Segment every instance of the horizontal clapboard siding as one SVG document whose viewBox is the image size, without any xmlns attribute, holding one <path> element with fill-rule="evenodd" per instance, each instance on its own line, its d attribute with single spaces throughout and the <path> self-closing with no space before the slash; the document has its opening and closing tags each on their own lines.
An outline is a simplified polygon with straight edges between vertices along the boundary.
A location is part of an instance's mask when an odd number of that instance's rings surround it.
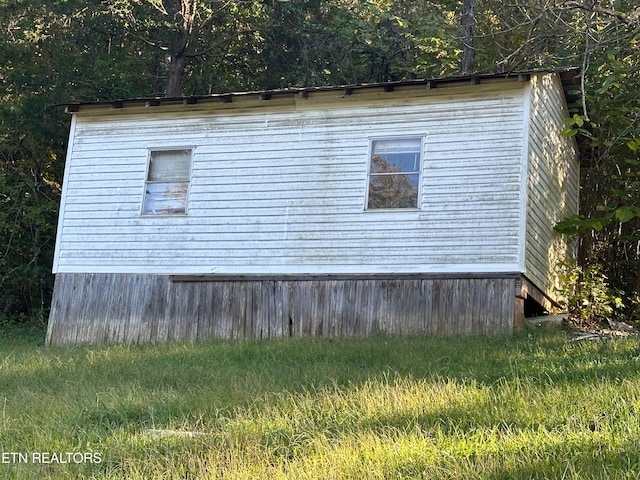
<svg viewBox="0 0 640 480">
<path fill-rule="evenodd" d="M 502 89 L 473 96 L 423 98 L 422 102 L 400 102 L 396 105 L 319 109 L 227 113 L 133 114 L 76 115 L 75 129 L 72 133 L 54 268 L 55 272 L 157 273 L 162 274 L 216 273 L 227 274 L 426 272 L 482 272 L 517 271 L 522 259 L 519 246 L 523 144 L 523 85 L 515 82 Z M 364 210 L 370 138 L 397 136 L 425 136 L 420 208 L 414 211 L 377 212 Z M 194 149 L 187 216 L 144 217 L 140 215 L 149 149 L 188 148 Z"/>
<path fill-rule="evenodd" d="M 558 79 L 551 75 L 533 77 L 531 83 L 528 178 L 527 188 L 526 233 L 526 256 L 525 273 L 534 284 L 552 299 L 555 295 L 557 265 L 573 253 L 567 242 L 567 240 L 552 229 L 557 222 L 578 211 L 579 168 L 576 147 L 573 139 L 561 136 L 560 133 L 564 126 L 564 120 L 568 115 L 564 102 L 562 87 Z"/>
</svg>

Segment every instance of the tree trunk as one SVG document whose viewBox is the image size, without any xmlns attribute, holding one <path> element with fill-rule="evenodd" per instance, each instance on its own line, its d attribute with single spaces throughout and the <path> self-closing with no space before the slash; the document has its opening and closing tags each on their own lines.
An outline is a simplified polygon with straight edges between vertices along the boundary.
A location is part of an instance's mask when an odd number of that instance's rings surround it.
<svg viewBox="0 0 640 480">
<path fill-rule="evenodd" d="M 168 80 L 166 92 L 166 97 L 178 97 L 182 95 L 182 86 L 186 64 L 186 50 L 171 53 L 170 62 L 168 68 Z"/>
<path fill-rule="evenodd" d="M 462 44 L 461 65 L 460 70 L 462 75 L 467 75 L 472 74 L 475 70 L 475 58 L 474 35 L 475 19 L 474 12 L 476 0 L 463 0 L 463 8 L 461 21 L 462 39 Z"/>
<path fill-rule="evenodd" d="M 170 50 L 171 55 L 168 70 L 168 80 L 166 94 L 167 97 L 178 97 L 182 95 L 182 89 L 187 61 L 187 56 L 189 45 L 191 38 L 194 33 L 194 27 L 197 14 L 197 0 L 181 0 L 179 6 L 180 11 L 178 13 L 180 20 L 179 30 L 175 32 L 175 37 L 172 38 Z"/>
</svg>

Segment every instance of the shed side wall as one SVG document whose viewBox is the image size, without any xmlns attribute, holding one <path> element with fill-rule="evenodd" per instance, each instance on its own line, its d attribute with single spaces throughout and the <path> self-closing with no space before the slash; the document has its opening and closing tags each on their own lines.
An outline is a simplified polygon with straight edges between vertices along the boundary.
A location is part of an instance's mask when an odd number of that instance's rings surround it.
<svg viewBox="0 0 640 480">
<path fill-rule="evenodd" d="M 95 115 L 78 113 L 69 162 L 55 263 L 57 273 L 254 274 L 428 272 L 500 272 L 521 270 L 519 245 L 523 138 L 523 83 L 501 82 L 493 86 L 472 86 L 429 94 L 417 99 L 385 92 L 385 103 L 324 109 L 317 105 L 280 106 L 272 112 L 265 106 L 257 112 L 248 107 L 235 112 L 198 110 L 190 114 L 187 106 L 173 112 L 127 114 L 126 109 Z M 369 139 L 390 136 L 425 136 L 420 210 L 379 212 L 364 211 Z M 191 146 L 194 150 L 188 216 L 141 216 L 148 150 Z"/>
<path fill-rule="evenodd" d="M 577 151 L 574 139 L 561 136 L 560 132 L 564 127 L 563 121 L 568 115 L 562 87 L 559 79 L 553 75 L 534 75 L 531 79 L 528 173 L 526 223 L 525 274 L 540 290 L 552 299 L 555 297 L 554 288 L 557 284 L 556 269 L 559 262 L 573 254 L 573 250 L 565 238 L 554 231 L 553 226 L 562 219 L 578 211 L 579 186 L 579 167 Z"/>
<path fill-rule="evenodd" d="M 247 339 L 298 336 L 344 337 L 378 334 L 430 334 L 441 335 L 464 334 L 504 334 L 512 331 L 515 295 L 520 283 L 520 274 L 506 274 L 459 278 L 380 278 L 291 280 L 197 281 L 173 281 L 169 276 L 149 274 L 57 274 L 46 343 L 50 345 L 89 343 L 123 343 L 176 340 L 187 341 L 221 338 Z"/>
</svg>

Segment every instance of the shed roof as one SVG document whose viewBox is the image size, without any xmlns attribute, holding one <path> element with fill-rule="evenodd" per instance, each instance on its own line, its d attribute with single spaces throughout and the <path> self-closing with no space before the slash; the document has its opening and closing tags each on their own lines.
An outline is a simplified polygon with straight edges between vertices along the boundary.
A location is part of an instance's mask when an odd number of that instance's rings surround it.
<svg viewBox="0 0 640 480">
<path fill-rule="evenodd" d="M 129 106 L 138 106 L 155 107 L 163 105 L 191 105 L 208 102 L 232 103 L 234 99 L 252 97 L 257 100 L 267 101 L 276 97 L 295 96 L 302 98 L 307 98 L 312 95 L 324 92 L 340 92 L 344 95 L 348 96 L 362 90 L 380 90 L 386 92 L 392 92 L 397 88 L 409 86 L 423 86 L 428 89 L 433 89 L 444 85 L 468 83 L 474 85 L 491 80 L 510 79 L 524 82 L 529 80 L 532 74 L 549 73 L 558 74 L 562 82 L 566 100 L 569 107 L 576 106 L 581 87 L 578 67 L 563 67 L 561 68 L 543 69 L 501 73 L 485 73 L 444 77 L 428 79 L 416 79 L 349 85 L 276 89 L 201 95 L 195 95 L 176 97 L 156 97 L 121 99 L 102 101 L 70 102 L 58 105 L 64 107 L 67 113 L 77 112 L 83 107 L 94 107 L 105 106 L 111 108 L 123 108 Z"/>
</svg>

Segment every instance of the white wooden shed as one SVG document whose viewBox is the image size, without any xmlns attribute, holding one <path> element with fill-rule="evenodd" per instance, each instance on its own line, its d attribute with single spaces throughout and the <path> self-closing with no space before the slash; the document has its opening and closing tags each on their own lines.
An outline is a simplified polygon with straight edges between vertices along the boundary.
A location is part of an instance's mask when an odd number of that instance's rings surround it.
<svg viewBox="0 0 640 480">
<path fill-rule="evenodd" d="M 66 109 L 72 116 L 53 269 L 56 278 L 47 336 L 47 344 L 122 342 L 315 335 L 506 333 L 523 321 L 525 305 L 547 307 L 554 302 L 555 266 L 568 252 L 566 241 L 552 230 L 558 220 L 577 212 L 579 167 L 574 139 L 560 136 L 576 71 L 565 69 L 362 85 L 68 104 Z"/>
</svg>

